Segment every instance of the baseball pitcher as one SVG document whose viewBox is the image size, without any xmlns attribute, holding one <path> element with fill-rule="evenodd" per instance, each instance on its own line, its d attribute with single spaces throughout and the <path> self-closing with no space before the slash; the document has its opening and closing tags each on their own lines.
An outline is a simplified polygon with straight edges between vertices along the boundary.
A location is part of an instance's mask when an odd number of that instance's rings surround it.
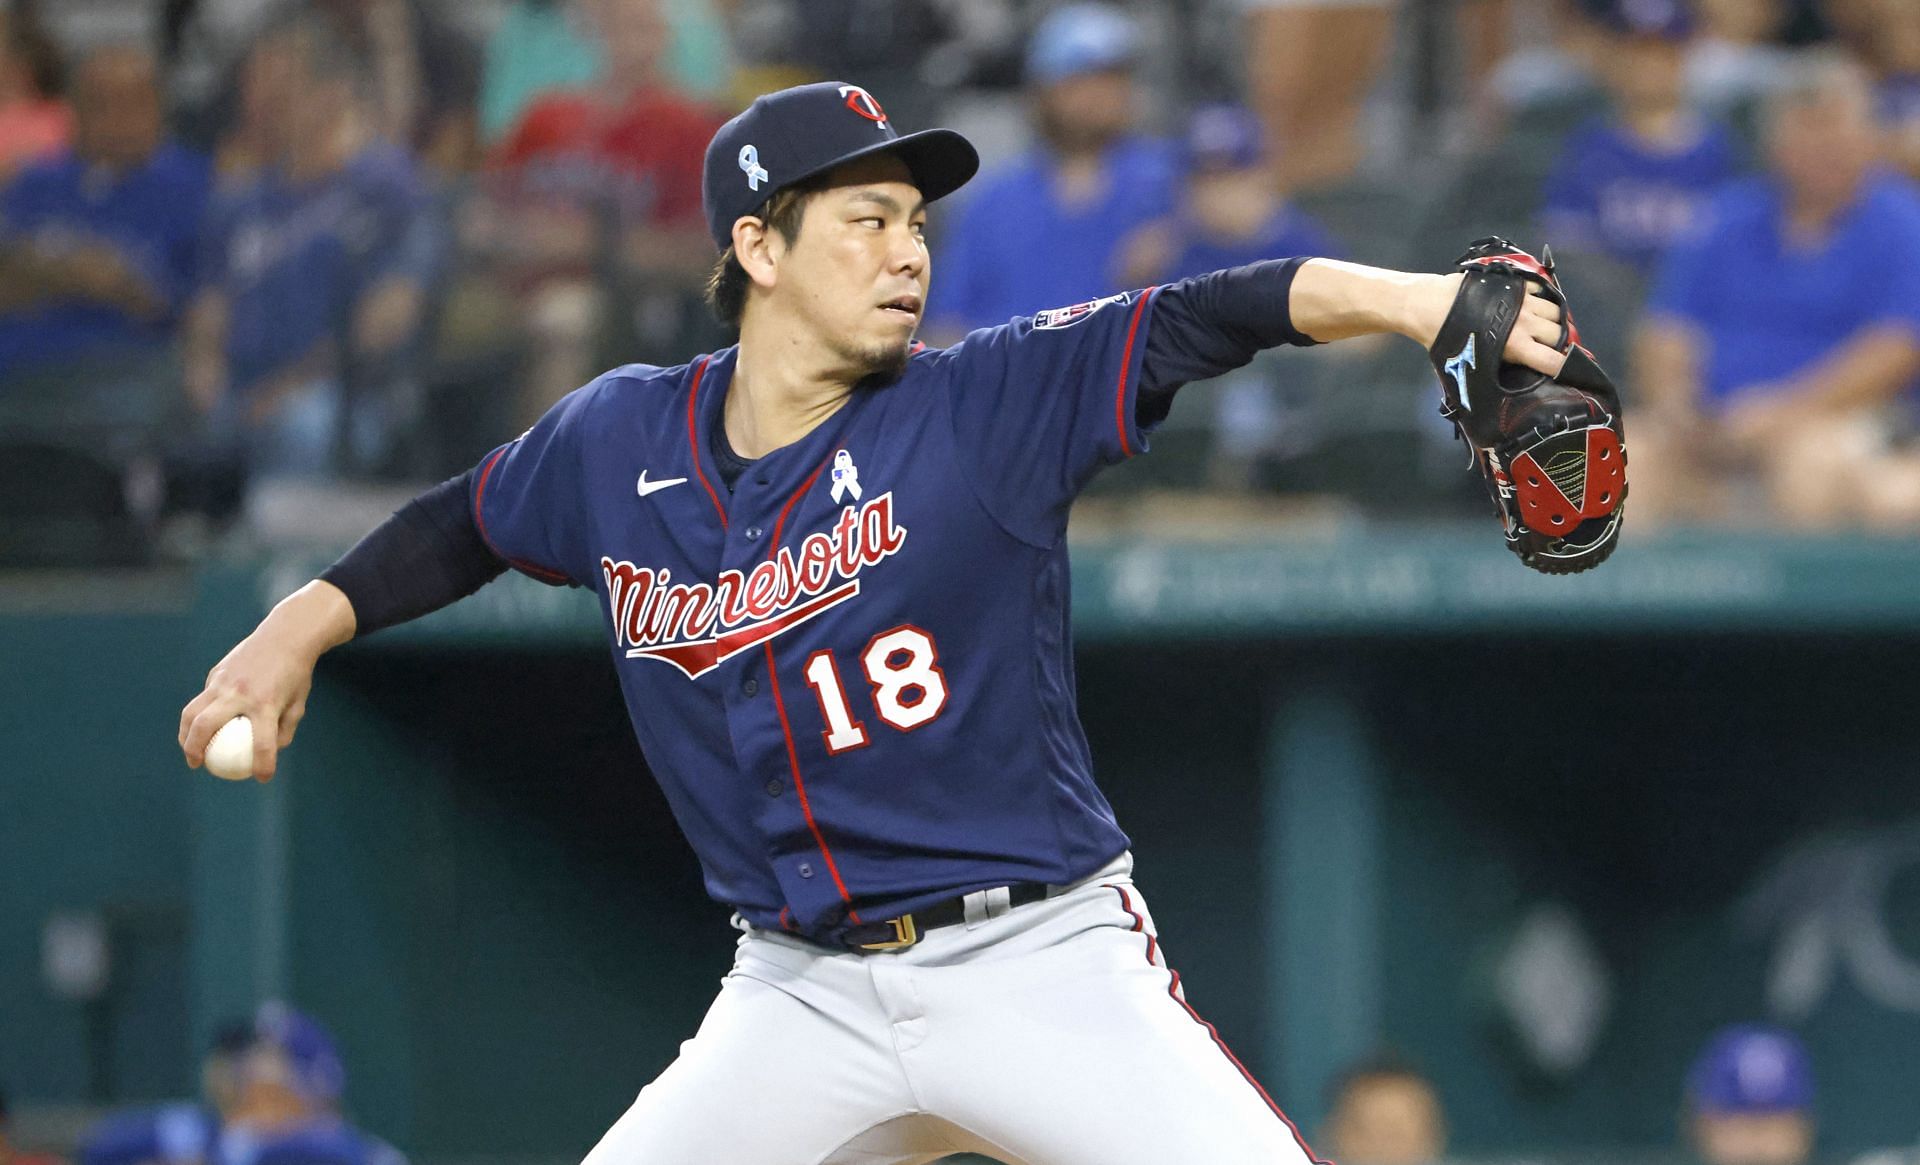
<svg viewBox="0 0 1920 1165">
<path fill-rule="evenodd" d="M 741 932 L 734 964 L 698 1033 L 591 1151 L 589 1165 L 911 1163 L 974 1150 L 1016 1165 L 1302 1164 L 1313 1156 L 1279 1108 L 1186 1000 L 1134 875 L 1128 840 L 1096 785 L 1076 708 L 1069 614 L 1068 507 L 1095 471 L 1141 454 L 1180 386 L 1245 364 L 1262 348 L 1398 332 L 1428 347 L 1516 550 L 1542 569 L 1578 569 L 1612 548 L 1625 475 L 1601 502 L 1601 458 L 1621 458 L 1617 400 L 1574 334 L 1550 266 L 1495 240 L 1476 247 L 1454 274 L 1408 274 L 1301 257 L 1268 261 L 1016 319 L 938 351 L 914 343 L 930 291 L 926 209 L 975 174 L 975 149 L 948 129 L 901 134 L 866 89 L 825 82 L 765 95 L 716 133 L 705 155 L 704 203 L 719 257 L 708 296 L 740 343 L 678 367 L 624 366 L 595 379 L 463 476 L 426 492 L 276 609 L 212 671 L 179 724 L 185 758 L 197 765 L 213 732 L 238 715 L 252 719 L 259 780 L 294 738 L 317 657 L 333 645 L 453 603 L 507 569 L 594 592 L 638 742 L 701 862 L 706 887 Z"/>
</svg>

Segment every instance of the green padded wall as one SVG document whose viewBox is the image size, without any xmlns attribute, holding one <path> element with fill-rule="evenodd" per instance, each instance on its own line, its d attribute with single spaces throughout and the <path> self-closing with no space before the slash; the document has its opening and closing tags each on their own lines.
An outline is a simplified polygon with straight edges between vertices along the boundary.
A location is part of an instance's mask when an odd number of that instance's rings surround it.
<svg viewBox="0 0 1920 1165">
<path fill-rule="evenodd" d="M 0 1086 L 28 1095 L 81 1099 L 101 1089 L 122 1097 L 175 1095 L 190 1086 L 189 1035 L 183 1001 L 188 979 L 188 783 L 185 770 L 166 755 L 177 729 L 190 590 L 181 580 L 141 579 L 121 589 L 64 581 L 24 588 L 0 608 Z M 41 931 L 50 914 L 69 911 L 94 913 L 108 923 L 112 955 L 108 995 L 91 1006 L 54 998 L 42 980 Z"/>
<path fill-rule="evenodd" d="M 1554 634 L 1543 616 L 1523 647 L 1483 627 L 1488 598 L 1425 609 L 1427 560 L 1407 550 L 1378 578 L 1334 547 L 1304 554 L 1285 583 L 1314 617 L 1236 583 L 1245 564 L 1231 554 L 1218 573 L 1154 547 L 1092 559 L 1079 675 L 1101 781 L 1136 843 L 1140 879 L 1192 1000 L 1312 1133 L 1330 1073 L 1367 1046 L 1395 1046 L 1440 1077 L 1461 1152 L 1493 1154 L 1672 1143 L 1680 1071 L 1711 1026 L 1760 1014 L 1782 921 L 1742 911 L 1790 854 L 1814 855 L 1793 889 L 1835 937 L 1829 973 L 1801 1027 L 1821 1064 L 1825 1148 L 1837 1152 L 1908 1140 L 1920 1008 L 1891 1007 L 1882 973 L 1920 967 L 1920 719 L 1916 633 L 1898 582 L 1912 554 L 1888 543 L 1859 549 L 1842 582 L 1844 625 L 1816 626 L 1798 615 L 1818 579 L 1816 546 L 1710 544 L 1625 560 L 1597 631 Z M 191 1089 L 193 1052 L 218 1020 L 283 993 L 334 1026 L 349 1056 L 351 1109 L 370 1126 L 425 1160 L 575 1159 L 692 1032 L 729 961 L 733 937 L 640 763 L 584 596 L 507 587 L 441 628 L 369 640 L 326 662 L 299 742 L 274 785 L 226 784 L 183 770 L 172 746 L 177 711 L 209 665 L 299 569 L 0 594 L 0 1081 L 28 1103 L 165 1097 Z M 1525 911 L 1546 902 L 1570 907 L 1589 933 L 1612 990 L 1612 1014 L 1590 1063 L 1562 1080 L 1526 1068 L 1490 1001 L 1495 962 Z M 55 910 L 104 910 L 118 936 L 111 1006 L 90 1009 L 52 998 L 40 982 L 39 929 Z M 1527 710 L 1574 707 L 1597 727 L 1545 745 Z M 1517 567 L 1432 559 L 1493 586 Z M 1238 611 L 1235 622 L 1207 624 L 1207 603 Z"/>
</svg>

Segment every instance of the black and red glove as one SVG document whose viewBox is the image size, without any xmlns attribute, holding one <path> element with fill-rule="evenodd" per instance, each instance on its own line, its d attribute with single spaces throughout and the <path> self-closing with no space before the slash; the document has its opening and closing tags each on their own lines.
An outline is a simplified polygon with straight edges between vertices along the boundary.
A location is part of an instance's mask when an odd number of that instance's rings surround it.
<svg viewBox="0 0 1920 1165">
<path fill-rule="evenodd" d="M 1452 308 L 1428 352 L 1442 383 L 1442 414 L 1456 424 L 1489 488 L 1509 546 L 1527 566 L 1544 573 L 1565 574 L 1589 569 L 1608 558 L 1617 543 L 1627 489 L 1626 459 L 1618 391 L 1581 341 L 1554 271 L 1550 248 L 1539 260 L 1500 237 L 1477 240 L 1455 264 L 1465 275 Z M 1555 347 L 1568 355 L 1564 369 L 1555 377 L 1501 359 L 1531 284 L 1562 309 L 1561 337 Z"/>
</svg>

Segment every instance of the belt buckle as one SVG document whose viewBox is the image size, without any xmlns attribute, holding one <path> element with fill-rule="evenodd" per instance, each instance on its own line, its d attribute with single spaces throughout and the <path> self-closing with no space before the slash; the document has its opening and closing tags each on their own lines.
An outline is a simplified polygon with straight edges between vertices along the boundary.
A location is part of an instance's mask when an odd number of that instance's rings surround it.
<svg viewBox="0 0 1920 1165">
<path fill-rule="evenodd" d="M 916 944 L 920 937 L 912 915 L 907 914 L 886 920 L 885 924 L 891 927 L 895 936 L 892 940 L 886 940 L 878 942 L 857 944 L 859 949 L 869 951 L 884 951 L 902 949 Z"/>
</svg>

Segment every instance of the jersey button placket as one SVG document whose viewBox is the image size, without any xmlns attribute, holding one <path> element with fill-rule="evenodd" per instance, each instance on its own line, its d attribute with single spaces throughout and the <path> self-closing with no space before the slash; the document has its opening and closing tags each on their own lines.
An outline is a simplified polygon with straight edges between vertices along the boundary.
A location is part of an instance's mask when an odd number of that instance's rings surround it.
<svg viewBox="0 0 1920 1165">
<path fill-rule="evenodd" d="M 790 784 L 785 775 L 788 763 L 783 734 L 779 727 L 769 685 L 759 678 L 764 653 L 756 648 L 735 682 L 735 715 L 741 717 L 741 727 L 751 724 L 748 734 L 763 741 L 767 750 L 763 757 L 742 757 L 743 767 L 760 767 L 755 761 L 764 760 L 762 788 L 772 821 L 781 821 L 775 831 L 783 833 L 792 826 L 785 823 L 787 814 L 799 815 L 798 806 L 786 797 Z M 775 513 L 754 511 L 760 508 L 761 498 L 745 496 L 749 482 L 743 479 L 735 499 L 735 516 L 725 564 L 747 576 L 767 557 Z M 784 868 L 809 885 L 820 868 L 815 861 L 790 857 Z"/>
</svg>

